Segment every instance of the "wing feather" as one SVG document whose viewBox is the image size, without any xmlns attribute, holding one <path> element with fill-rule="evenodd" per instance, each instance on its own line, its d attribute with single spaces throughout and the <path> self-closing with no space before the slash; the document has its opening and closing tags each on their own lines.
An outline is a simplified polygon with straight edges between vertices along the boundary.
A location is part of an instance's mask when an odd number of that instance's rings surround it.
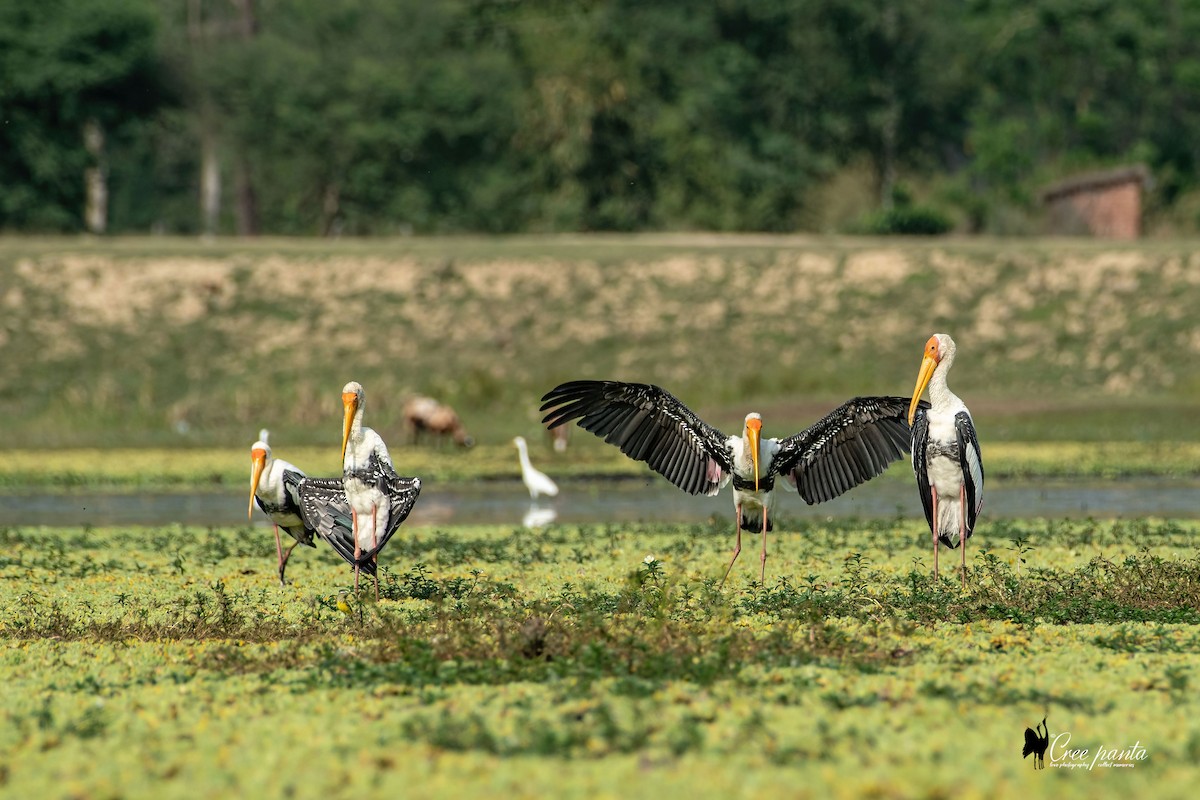
<svg viewBox="0 0 1200 800">
<path fill-rule="evenodd" d="M 902 457 L 910 448 L 907 414 L 910 399 L 899 397 L 855 397 L 835 409 L 808 429 L 780 441 L 780 448 L 770 468 L 777 473 L 791 476 L 799 492 L 809 504 L 827 501 L 882 473 L 890 463 Z M 922 400 L 922 408 L 929 406 Z"/>
<path fill-rule="evenodd" d="M 931 488 L 928 472 L 928 464 L 929 424 L 926 409 L 919 409 L 914 419 L 911 434 L 911 448 L 912 464 L 917 483 L 924 514 L 931 531 L 935 530 L 932 505 Z"/>
<path fill-rule="evenodd" d="M 691 494 L 714 494 L 733 471 L 732 455 L 726 443 L 728 437 L 702 420 L 670 393 L 660 387 L 648 384 L 607 381 L 573 381 L 556 386 L 542 398 L 543 423 L 552 428 L 572 421 L 618 448 L 629 457 L 644 462 L 679 488 Z"/>
<path fill-rule="evenodd" d="M 354 565 L 355 540 L 353 534 L 353 517 L 340 478 L 313 478 L 297 476 L 291 478 L 285 473 L 285 487 L 296 499 L 304 523 L 332 548 L 347 564 Z M 372 575 L 376 572 L 374 563 L 359 558 L 360 570 Z"/>
<path fill-rule="evenodd" d="M 416 477 L 401 477 L 389 469 L 390 473 L 381 478 L 390 502 L 390 513 L 387 527 L 376 546 L 360 554 L 360 561 L 372 559 L 388 542 L 413 510 L 421 489 L 421 480 Z"/>
<path fill-rule="evenodd" d="M 955 418 L 959 457 L 965 483 L 967 512 L 966 529 L 968 537 L 973 530 L 979 513 L 982 507 L 984 474 L 978 439 L 970 414 L 961 410 Z"/>
</svg>

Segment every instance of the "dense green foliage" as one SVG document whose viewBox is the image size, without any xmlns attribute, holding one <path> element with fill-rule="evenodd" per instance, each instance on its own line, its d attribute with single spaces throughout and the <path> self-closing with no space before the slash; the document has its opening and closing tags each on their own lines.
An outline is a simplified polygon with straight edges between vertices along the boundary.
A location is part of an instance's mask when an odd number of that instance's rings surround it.
<svg viewBox="0 0 1200 800">
<path fill-rule="evenodd" d="M 810 522 L 774 533 L 766 587 L 757 585 L 754 558 L 740 562 L 723 591 L 716 586 L 731 544 L 724 525 L 560 526 L 534 532 L 503 527 L 407 528 L 383 552 L 383 600 L 342 594 L 350 575 L 329 550 L 296 552 L 285 588 L 275 582 L 273 543 L 268 528 L 0 529 L 0 791 L 14 796 L 319 797 L 373 794 L 438 797 L 499 793 L 515 797 L 820 797 L 1185 796 L 1196 783 L 1200 736 L 1194 684 L 1200 638 L 1200 566 L 1194 553 L 1195 523 L 1157 520 L 1049 522 L 982 523 L 968 551 L 972 585 L 961 594 L 953 574 L 933 582 L 922 522 Z M 1024 730 L 1045 716 L 1052 736 L 1069 731 L 1073 748 L 1145 748 L 1147 758 L 1126 769 L 1036 770 L 1020 755 Z"/>
<path fill-rule="evenodd" d="M 81 230 L 84 168 L 101 157 L 109 174 L 111 231 L 361 233 L 696 229 L 773 231 L 863 229 L 863 218 L 904 185 L 963 230 L 1030 232 L 1038 186 L 1076 169 L 1136 161 L 1148 163 L 1158 180 L 1153 218 L 1163 229 L 1194 231 L 1200 184 L 1200 7 L 1180 0 L 971 0 L 921 0 L 884 4 L 866 0 L 724 0 L 715 3 L 570 0 L 346 0 L 123 0 L 108 3 L 0 1 L 0 230 Z M 222 204 L 208 223 L 196 206 L 205 162 L 219 175 Z M 87 154 L 80 126 L 98 121 L 109 135 L 103 156 Z"/>
</svg>

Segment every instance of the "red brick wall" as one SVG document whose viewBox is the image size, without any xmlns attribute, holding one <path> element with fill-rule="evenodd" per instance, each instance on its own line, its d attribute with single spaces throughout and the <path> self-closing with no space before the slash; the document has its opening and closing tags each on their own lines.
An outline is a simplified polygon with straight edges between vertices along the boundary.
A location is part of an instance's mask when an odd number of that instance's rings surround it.
<svg viewBox="0 0 1200 800">
<path fill-rule="evenodd" d="M 1073 235 L 1091 235 L 1102 238 L 1135 239 L 1141 235 L 1141 187 L 1139 182 L 1129 182 L 1085 190 L 1054 198 L 1048 205 L 1051 233 Z"/>
</svg>

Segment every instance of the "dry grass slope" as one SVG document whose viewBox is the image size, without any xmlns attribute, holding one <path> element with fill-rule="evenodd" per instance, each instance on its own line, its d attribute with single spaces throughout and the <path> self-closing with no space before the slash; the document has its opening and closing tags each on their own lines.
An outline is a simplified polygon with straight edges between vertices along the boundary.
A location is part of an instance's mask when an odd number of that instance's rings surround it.
<svg viewBox="0 0 1200 800">
<path fill-rule="evenodd" d="M 954 333 L 962 354 L 953 382 L 996 438 L 1200 438 L 1200 415 L 1189 400 L 1200 388 L 1200 335 L 1190 311 L 1200 305 L 1200 259 L 1186 243 L 1118 246 L 1045 241 L 893 243 L 889 241 L 697 236 L 327 243 L 279 242 L 202 244 L 169 240 L 101 242 L 7 240 L 0 244 L 0 349 L 0 431 L 7 445 L 234 444 L 266 424 L 302 444 L 325 442 L 339 386 L 352 376 L 368 386 L 370 420 L 392 438 L 399 435 L 400 404 L 410 392 L 430 393 L 459 407 L 485 443 L 535 429 L 537 397 L 556 382 L 580 376 L 660 382 L 726 425 L 752 405 L 798 424 L 851 394 L 910 392 L 921 343 L 935 329 Z"/>
</svg>

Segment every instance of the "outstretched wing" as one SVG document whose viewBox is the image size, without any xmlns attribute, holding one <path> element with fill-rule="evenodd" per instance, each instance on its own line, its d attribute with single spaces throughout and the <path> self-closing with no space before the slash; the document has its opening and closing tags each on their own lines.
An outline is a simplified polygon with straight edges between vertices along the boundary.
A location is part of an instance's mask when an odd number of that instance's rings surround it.
<svg viewBox="0 0 1200 800">
<path fill-rule="evenodd" d="M 984 475 L 978 440 L 970 414 L 961 410 L 955 417 L 955 422 L 960 466 L 963 474 L 967 509 L 966 530 L 968 537 L 973 530 L 982 505 Z"/>
<path fill-rule="evenodd" d="M 350 565 L 354 565 L 355 540 L 353 534 L 353 519 L 341 478 L 308 478 L 284 472 L 284 483 L 286 492 L 295 498 L 305 525 L 325 541 Z M 360 555 L 359 562 L 360 570 L 374 575 L 376 565 Z"/>
<path fill-rule="evenodd" d="M 1036 732 L 1032 729 L 1027 727 L 1024 734 L 1025 740 L 1022 752 L 1023 758 L 1035 752 L 1040 742 L 1040 738 Z"/>
<path fill-rule="evenodd" d="M 420 492 L 421 482 L 418 477 L 399 477 L 392 469 L 380 472 L 379 482 L 390 502 L 390 511 L 387 528 L 374 548 L 367 550 L 360 555 L 360 561 L 371 559 L 386 545 L 412 511 Z"/>
<path fill-rule="evenodd" d="M 801 496 L 810 504 L 827 501 L 882 473 L 890 463 L 902 457 L 910 448 L 910 432 L 906 419 L 910 400 L 902 397 L 856 397 L 838 407 L 808 429 L 780 441 L 780 447 L 772 464 L 772 470 L 793 479 Z"/>
<path fill-rule="evenodd" d="M 913 422 L 911 440 L 912 464 L 925 516 L 931 531 L 935 530 L 930 482 L 928 472 L 929 423 L 926 410 L 922 408 L 917 411 Z"/>
<path fill-rule="evenodd" d="M 670 393 L 655 385 L 606 381 L 573 381 L 559 385 L 544 395 L 540 411 L 547 412 L 542 421 L 549 429 L 576 419 L 580 427 L 619 447 L 629 457 L 644 462 L 679 488 L 693 495 L 714 495 L 728 480 L 733 468 L 732 454 L 727 444 L 727 436 L 702 420 Z"/>
</svg>

